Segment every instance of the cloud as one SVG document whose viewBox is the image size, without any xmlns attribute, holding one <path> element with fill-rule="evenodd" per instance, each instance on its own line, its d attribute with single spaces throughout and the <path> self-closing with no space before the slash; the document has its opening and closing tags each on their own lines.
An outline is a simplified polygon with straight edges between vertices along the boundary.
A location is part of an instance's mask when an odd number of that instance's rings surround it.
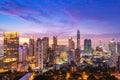
<svg viewBox="0 0 120 80">
<path fill-rule="evenodd" d="M 36 6 L 35 4 L 24 2 L 26 1 L 22 1 L 22 3 L 19 2 L 21 1 L 1 1 L 0 4 L 0 12 L 12 15 L 15 15 L 21 17 L 21 18 L 29 21 L 33 21 L 37 23 L 41 22 L 40 19 L 43 18 L 47 18 L 50 16 L 48 14 L 43 11 L 43 9 L 40 9 L 42 8 L 38 5 Z"/>
<path fill-rule="evenodd" d="M 107 3 L 105 2 L 99 1 L 95 1 L 91 0 L 89 1 L 81 0 L 83 1 L 78 0 L 74 1 L 64 0 L 12 0 L 14 1 L 8 0 L 1 0 L 0 3 L 0 13 L 13 15 L 18 17 L 27 21 L 31 23 L 32 22 L 34 22 L 39 25 L 41 25 L 37 27 L 45 27 L 45 29 L 46 31 L 55 33 L 57 32 L 62 33 L 64 27 L 68 28 L 69 29 L 64 29 L 65 30 L 70 31 L 70 30 L 72 31 L 67 33 L 70 33 L 77 28 L 81 29 L 82 30 L 83 28 L 84 33 L 87 32 L 91 31 L 91 33 L 104 32 L 110 32 L 111 29 L 113 32 L 120 29 L 119 27 L 119 23 L 117 23 L 116 28 L 117 29 L 110 28 L 108 27 L 113 27 L 114 25 L 111 26 L 111 24 L 116 22 L 116 19 L 118 22 L 120 18 L 119 15 L 119 3 L 117 2 L 112 3 L 112 2 Z M 107 22 L 110 24 L 104 23 L 102 22 Z M 90 22 L 88 23 L 84 23 L 88 21 Z M 69 28 L 67 27 L 71 27 L 73 28 Z M 103 28 L 106 27 L 107 25 L 107 28 Z M 97 28 L 98 26 L 99 28 L 99 29 Z M 112 4 L 112 8 L 111 6 Z"/>
<path fill-rule="evenodd" d="M 0 32 L 2 32 L 7 31 L 5 29 L 1 29 L 0 27 Z"/>
<path fill-rule="evenodd" d="M 2 32 L 8 31 L 6 29 L 0 28 L 0 33 L 4 33 Z M 1 27 L 1 26 L 0 25 L 0 27 Z M 1 37 L 1 34 L 0 35 Z"/>
</svg>

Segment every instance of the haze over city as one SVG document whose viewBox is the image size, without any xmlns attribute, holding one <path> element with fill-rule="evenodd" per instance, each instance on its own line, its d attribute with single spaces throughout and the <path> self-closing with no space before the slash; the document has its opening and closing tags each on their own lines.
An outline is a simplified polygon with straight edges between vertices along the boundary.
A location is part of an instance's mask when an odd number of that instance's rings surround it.
<svg viewBox="0 0 120 80">
<path fill-rule="evenodd" d="M 81 34 L 81 45 L 83 45 L 83 40 L 86 38 L 90 38 L 94 42 L 93 45 L 94 46 L 98 45 L 99 44 L 99 40 L 102 40 L 103 43 L 108 43 L 113 37 L 117 42 L 120 38 L 120 22 L 119 24 L 120 18 L 120 9 L 119 11 L 120 5 L 120 1 L 118 0 L 74 0 L 34 0 L 36 1 L 32 0 L 28 1 L 29 0 L 16 0 L 12 1 L 8 0 L 0 0 L 0 42 L 2 45 L 3 41 L 3 32 L 8 31 L 8 32 L 15 31 L 19 32 L 20 34 L 20 42 L 28 42 L 30 36 L 33 35 L 37 38 L 38 37 L 42 37 L 46 36 L 50 37 L 51 40 L 52 38 L 52 36 L 57 35 L 59 40 L 59 44 L 67 44 L 69 34 L 70 35 L 72 35 L 75 42 L 76 37 L 76 33 L 77 29 L 79 29 Z"/>
</svg>

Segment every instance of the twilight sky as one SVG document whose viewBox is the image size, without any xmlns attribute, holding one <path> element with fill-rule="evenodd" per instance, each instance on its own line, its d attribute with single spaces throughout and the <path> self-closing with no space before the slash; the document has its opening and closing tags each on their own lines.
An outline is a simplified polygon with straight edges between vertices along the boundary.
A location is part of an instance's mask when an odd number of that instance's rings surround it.
<svg viewBox="0 0 120 80">
<path fill-rule="evenodd" d="M 92 44 L 94 44 L 100 40 L 102 40 L 104 43 L 113 38 L 115 38 L 118 42 L 120 39 L 120 0 L 0 0 L 0 39 L 2 43 L 2 35 L 4 31 L 16 31 L 20 32 L 21 39 L 21 43 L 22 42 L 28 41 L 28 37 L 31 35 L 33 35 L 37 37 L 41 37 L 46 36 L 52 37 L 53 35 L 57 35 L 60 40 L 60 43 L 66 42 L 67 45 L 67 43 L 66 41 L 69 35 L 72 35 L 75 41 L 76 35 L 76 30 L 79 29 L 81 33 L 81 43 L 83 43 L 83 39 L 88 38 L 89 38 L 96 42 Z"/>
</svg>

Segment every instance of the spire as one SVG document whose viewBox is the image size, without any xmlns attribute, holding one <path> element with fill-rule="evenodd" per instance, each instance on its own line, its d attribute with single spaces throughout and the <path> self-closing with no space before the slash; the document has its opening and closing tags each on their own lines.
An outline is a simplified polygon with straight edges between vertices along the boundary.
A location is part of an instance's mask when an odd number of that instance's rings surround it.
<svg viewBox="0 0 120 80">
<path fill-rule="evenodd" d="M 80 32 L 78 28 L 77 33 L 77 48 L 80 49 Z"/>
<path fill-rule="evenodd" d="M 80 32 L 78 28 L 77 30 L 77 34 L 81 33 Z"/>
</svg>

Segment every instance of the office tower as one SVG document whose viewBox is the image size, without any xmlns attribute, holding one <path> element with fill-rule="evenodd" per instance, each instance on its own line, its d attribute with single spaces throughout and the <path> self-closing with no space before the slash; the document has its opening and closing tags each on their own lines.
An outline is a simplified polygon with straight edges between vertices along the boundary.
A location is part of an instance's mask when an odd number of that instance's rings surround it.
<svg viewBox="0 0 120 80">
<path fill-rule="evenodd" d="M 75 52 L 76 51 L 72 50 L 67 52 L 68 54 L 68 63 L 71 64 L 71 60 L 72 61 L 76 62 L 75 53 Z"/>
<path fill-rule="evenodd" d="M 19 33 L 17 32 L 4 32 L 4 69 L 17 69 L 17 65 L 19 53 Z"/>
<path fill-rule="evenodd" d="M 43 46 L 43 57 L 45 64 L 48 60 L 48 55 L 47 51 L 49 47 L 49 38 L 48 37 L 44 37 L 42 40 Z"/>
<path fill-rule="evenodd" d="M 3 46 L 0 45 L 0 69 L 3 69 L 3 65 L 4 65 L 3 61 L 4 55 Z"/>
<path fill-rule="evenodd" d="M 23 50 L 23 46 L 19 46 L 19 62 L 22 62 Z"/>
<path fill-rule="evenodd" d="M 75 49 L 75 59 L 77 64 L 79 64 L 80 60 L 80 51 L 77 47 L 77 49 Z"/>
<path fill-rule="evenodd" d="M 75 49 L 75 45 L 74 41 L 73 41 L 71 36 L 69 36 L 68 43 L 68 47 L 69 51 L 73 49 Z"/>
<path fill-rule="evenodd" d="M 120 56 L 120 42 L 117 42 L 117 52 Z"/>
<path fill-rule="evenodd" d="M 85 39 L 84 42 L 84 52 L 88 54 L 91 54 L 92 53 L 92 49 L 91 40 L 89 39 Z"/>
<path fill-rule="evenodd" d="M 4 49 L 2 45 L 0 45 L 0 54 L 1 56 L 4 55 Z"/>
<path fill-rule="evenodd" d="M 47 51 L 49 52 L 47 52 L 48 54 L 48 59 L 50 64 L 53 64 L 54 62 L 54 52 L 50 46 Z"/>
<path fill-rule="evenodd" d="M 112 53 L 116 53 L 116 43 L 114 39 L 112 39 L 109 43 L 109 49 L 111 52 Z"/>
<path fill-rule="evenodd" d="M 35 56 L 35 41 L 32 35 L 29 40 L 29 57 L 31 57 Z"/>
<path fill-rule="evenodd" d="M 3 61 L 3 57 L 5 56 L 1 55 L 0 56 L 0 69 L 3 69 L 3 65 L 4 65 Z"/>
<path fill-rule="evenodd" d="M 21 45 L 19 47 L 19 62 L 26 62 L 27 56 L 27 48 L 25 46 Z"/>
<path fill-rule="evenodd" d="M 118 61 L 117 66 L 118 64 L 117 69 L 118 67 L 118 71 L 120 74 L 120 54 L 118 57 Z"/>
<path fill-rule="evenodd" d="M 120 74 L 120 42 L 117 42 L 117 53 L 119 56 L 118 55 L 118 60 L 117 63 L 118 61 L 117 66 L 118 71 Z"/>
<path fill-rule="evenodd" d="M 41 39 L 39 37 L 36 42 L 36 64 L 39 69 L 43 69 L 43 43 Z"/>
<path fill-rule="evenodd" d="M 53 44 L 56 44 L 57 46 L 57 36 L 53 36 Z"/>
<path fill-rule="evenodd" d="M 80 32 L 81 31 L 77 30 L 77 47 L 80 51 Z"/>
<path fill-rule="evenodd" d="M 112 51 L 109 62 L 111 65 L 109 66 L 115 66 L 117 69 L 117 65 L 118 57 L 119 55 L 117 53 L 113 52 Z"/>
<path fill-rule="evenodd" d="M 52 48 L 55 52 L 57 48 L 57 36 L 53 36 L 53 41 Z"/>
<path fill-rule="evenodd" d="M 28 61 L 29 54 L 29 50 L 28 45 L 27 43 L 23 43 L 23 47 L 26 49 L 24 50 L 26 55 L 26 61 Z"/>
</svg>

